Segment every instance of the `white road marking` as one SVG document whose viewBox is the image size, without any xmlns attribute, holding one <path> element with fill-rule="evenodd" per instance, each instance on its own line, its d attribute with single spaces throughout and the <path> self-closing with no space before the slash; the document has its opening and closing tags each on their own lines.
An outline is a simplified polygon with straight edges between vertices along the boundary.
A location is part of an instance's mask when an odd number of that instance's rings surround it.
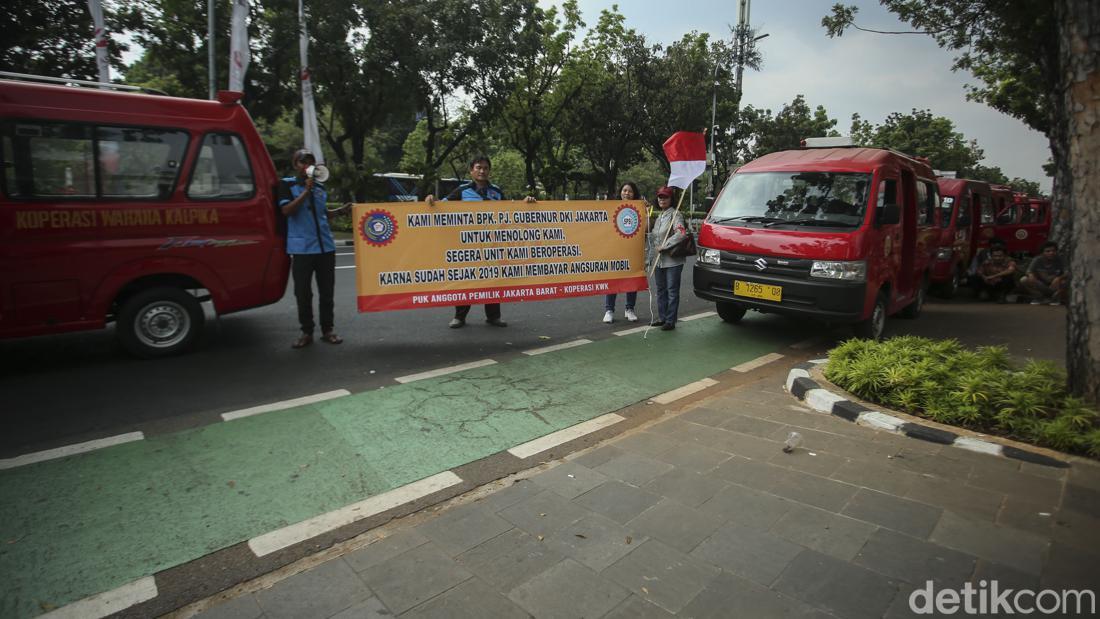
<svg viewBox="0 0 1100 619">
<path fill-rule="evenodd" d="M 717 315 L 716 311 L 708 311 L 688 316 L 680 317 L 679 320 L 685 322 L 699 319 Z"/>
<path fill-rule="evenodd" d="M 354 269 L 357 267 L 354 265 L 348 265 L 346 266 L 337 266 L 334 268 L 339 269 Z"/>
<path fill-rule="evenodd" d="M 228 421 L 308 404 L 350 395 L 350 391 L 343 389 L 331 391 L 302 397 L 248 408 L 221 414 L 224 421 Z"/>
<path fill-rule="evenodd" d="M 999 444 L 968 437 L 959 437 L 954 440 L 953 446 L 975 452 L 1000 456 L 1003 452 L 1003 446 Z"/>
<path fill-rule="evenodd" d="M 144 440 L 143 432 L 132 432 L 125 434 L 93 440 L 85 442 L 27 454 L 8 459 L 0 460 L 0 470 L 10 469 L 39 462 L 60 458 L 135 441 Z"/>
<path fill-rule="evenodd" d="M 337 253 L 334 255 L 339 256 L 353 256 L 356 254 L 353 252 L 346 252 L 344 253 Z"/>
<path fill-rule="evenodd" d="M 623 336 L 646 331 L 646 330 L 652 328 L 647 325 L 642 326 L 633 328 L 619 331 L 613 332 L 614 335 L 619 336 Z"/>
<path fill-rule="evenodd" d="M 39 619 L 100 619 L 156 597 L 158 593 L 154 577 L 147 576 L 112 590 L 88 597 L 41 615 Z"/>
<path fill-rule="evenodd" d="M 524 351 L 523 354 L 533 356 L 547 353 L 559 350 L 568 349 L 590 343 L 593 341 L 586 339 L 580 339 L 560 344 Z"/>
<path fill-rule="evenodd" d="M 497 362 L 491 359 L 481 360 L 457 365 L 424 372 L 395 378 L 398 383 L 407 383 L 436 377 L 475 368 L 496 364 Z"/>
<path fill-rule="evenodd" d="M 694 382 L 651 398 L 652 401 L 659 404 L 667 404 L 703 390 L 713 385 L 718 384 L 718 381 L 709 378 L 705 378 Z"/>
<path fill-rule="evenodd" d="M 426 478 L 326 513 L 250 539 L 247 544 L 257 557 L 262 557 L 282 549 L 368 517 L 378 514 L 447 488 L 463 483 L 461 478 L 450 471 L 445 471 Z"/>
<path fill-rule="evenodd" d="M 770 353 L 743 363 L 733 367 L 732 370 L 738 372 L 748 372 L 777 360 L 783 358 L 783 355 L 778 353 Z"/>
<path fill-rule="evenodd" d="M 509 449 L 508 452 L 517 457 L 523 459 L 542 452 L 580 437 L 586 435 L 624 420 L 624 417 L 614 413 L 610 413 L 555 432 Z"/>
</svg>

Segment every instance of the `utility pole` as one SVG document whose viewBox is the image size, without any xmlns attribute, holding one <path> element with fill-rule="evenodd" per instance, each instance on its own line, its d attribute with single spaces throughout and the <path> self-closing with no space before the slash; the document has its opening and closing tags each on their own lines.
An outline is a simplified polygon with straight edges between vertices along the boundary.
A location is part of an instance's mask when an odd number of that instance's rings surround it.
<svg viewBox="0 0 1100 619">
<path fill-rule="evenodd" d="M 208 8 L 208 73 L 209 95 L 210 100 L 216 99 L 215 62 L 215 0 L 207 0 Z"/>
<path fill-rule="evenodd" d="M 736 103 L 739 110 L 742 90 L 742 80 L 745 57 L 751 43 L 767 36 L 765 35 L 749 40 L 751 33 L 749 26 L 750 20 L 751 0 L 739 0 L 739 13 L 738 24 L 734 34 L 734 59 L 736 67 L 735 82 Z M 716 129 L 716 106 L 717 88 L 719 84 L 718 77 L 719 65 L 716 61 L 713 77 L 712 98 L 712 119 L 710 127 L 709 161 L 710 169 L 710 196 L 714 196 L 717 192 L 716 181 L 716 161 L 714 148 Z"/>
</svg>

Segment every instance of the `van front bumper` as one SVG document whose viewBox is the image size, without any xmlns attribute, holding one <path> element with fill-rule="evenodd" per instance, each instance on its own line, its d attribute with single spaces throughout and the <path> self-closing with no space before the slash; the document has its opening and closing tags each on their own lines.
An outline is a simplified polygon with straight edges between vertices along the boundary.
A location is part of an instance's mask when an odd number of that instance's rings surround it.
<svg viewBox="0 0 1100 619">
<path fill-rule="evenodd" d="M 729 270 L 696 263 L 693 270 L 694 292 L 697 297 L 711 301 L 731 303 L 766 313 L 777 313 L 838 323 L 858 322 L 865 319 L 864 311 L 866 295 L 866 282 L 846 282 L 834 280 L 801 278 L 763 272 L 757 273 Z M 733 283 L 735 279 L 747 282 L 782 287 L 781 301 L 777 302 L 733 295 Z"/>
</svg>

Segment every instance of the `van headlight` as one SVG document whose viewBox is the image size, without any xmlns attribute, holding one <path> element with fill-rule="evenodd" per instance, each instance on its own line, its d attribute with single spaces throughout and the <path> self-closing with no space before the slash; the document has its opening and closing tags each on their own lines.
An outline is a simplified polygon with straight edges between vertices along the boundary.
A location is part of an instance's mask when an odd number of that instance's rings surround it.
<svg viewBox="0 0 1100 619">
<path fill-rule="evenodd" d="M 703 264 L 716 265 L 714 266 L 720 265 L 720 251 L 716 249 L 701 247 L 698 248 L 697 263 Z"/>
<path fill-rule="evenodd" d="M 866 261 L 814 261 L 811 267 L 810 276 L 816 278 L 833 279 L 856 282 L 862 282 L 866 280 Z"/>
<path fill-rule="evenodd" d="M 936 260 L 942 261 L 946 261 L 951 259 L 955 250 L 951 247 L 944 247 L 937 250 L 936 256 Z"/>
</svg>

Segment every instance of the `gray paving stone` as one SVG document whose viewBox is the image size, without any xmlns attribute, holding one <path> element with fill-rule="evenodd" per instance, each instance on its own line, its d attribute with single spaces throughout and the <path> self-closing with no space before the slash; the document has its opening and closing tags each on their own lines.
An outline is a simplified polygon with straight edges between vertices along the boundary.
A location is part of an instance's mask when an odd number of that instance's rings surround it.
<svg viewBox="0 0 1100 619">
<path fill-rule="evenodd" d="M 640 546 L 603 572 L 603 576 L 629 589 L 644 599 L 672 613 L 677 613 L 686 605 L 720 573 L 719 569 L 662 543 L 651 539 Z"/>
<path fill-rule="evenodd" d="M 1052 479 L 1065 481 L 1068 477 L 1069 468 L 1060 468 L 1027 462 L 1020 462 L 1020 471 L 1026 474 Z"/>
<path fill-rule="evenodd" d="M 994 471 L 987 468 L 975 467 L 967 481 L 968 485 L 1000 493 L 1018 501 L 1025 500 L 1030 503 L 1047 505 L 1049 511 L 1059 504 L 1061 497 L 1063 484 L 1059 481 L 1018 472 L 1006 471 Z"/>
<path fill-rule="evenodd" d="M 728 408 L 717 408 L 710 406 L 701 406 L 679 416 L 681 420 L 712 427 L 720 427 L 738 414 Z"/>
<path fill-rule="evenodd" d="M 685 553 L 689 552 L 724 523 L 725 519 L 715 514 L 700 511 L 671 499 L 666 498 L 628 523 L 629 527 L 638 533 L 657 539 Z"/>
<path fill-rule="evenodd" d="M 262 615 L 263 611 L 258 604 L 253 594 L 245 594 L 212 607 L 194 616 L 203 619 L 256 619 Z"/>
<path fill-rule="evenodd" d="M 910 599 L 913 593 L 918 588 L 904 582 L 899 584 L 899 590 L 887 611 L 882 619 L 919 619 L 930 616 L 927 614 L 919 614 L 912 609 Z M 915 603 L 922 604 L 922 599 L 918 597 Z M 921 588 L 924 588 L 923 582 Z"/>
<path fill-rule="evenodd" d="M 1071 509 L 1093 517 L 1100 518 L 1100 490 L 1074 483 L 1070 483 L 1065 485 L 1065 492 L 1062 505 L 1064 509 Z"/>
<path fill-rule="evenodd" d="M 936 453 L 924 453 L 914 450 L 913 446 L 906 444 L 896 456 L 889 460 L 889 465 L 921 475 L 930 475 L 956 483 L 961 483 L 968 478 L 973 468 L 971 464 Z M 904 439 L 912 443 L 921 444 L 922 441 L 911 439 Z"/>
<path fill-rule="evenodd" d="M 476 578 L 472 578 L 408 611 L 400 616 L 404 618 L 475 619 L 497 618 L 510 619 L 530 618 L 530 614 Z"/>
<path fill-rule="evenodd" d="M 535 536 L 548 534 L 572 523 L 586 515 L 585 510 L 557 494 L 549 491 L 545 491 L 539 494 L 521 501 L 499 512 L 501 516 L 516 526 Z"/>
<path fill-rule="evenodd" d="M 724 619 L 736 617 L 753 618 L 806 618 L 827 616 L 812 607 L 799 601 L 742 578 L 723 572 L 713 581 L 681 612 L 681 616 L 699 619 Z"/>
<path fill-rule="evenodd" d="M 1090 548 L 1100 549 L 1100 518 L 1095 518 L 1070 509 L 1063 509 L 1051 516 L 1054 520 L 1052 531 L 1052 536 L 1055 541 Z"/>
<path fill-rule="evenodd" d="M 1068 469 L 1067 478 L 1067 483 L 1096 490 L 1100 490 L 1100 464 L 1095 464 L 1083 461 L 1077 461 Z"/>
<path fill-rule="evenodd" d="M 756 417 L 740 415 L 727 419 L 722 428 L 743 434 L 755 436 L 775 442 L 785 440 L 790 430 L 787 423 L 764 419 Z"/>
<path fill-rule="evenodd" d="M 682 420 L 677 416 L 655 424 L 647 428 L 647 431 L 663 435 L 670 436 L 689 426 L 694 425 Z"/>
<path fill-rule="evenodd" d="M 771 532 L 784 538 L 806 547 L 845 560 L 851 560 L 861 549 L 878 526 L 808 506 L 798 505 L 789 510 L 782 518 L 773 525 Z"/>
<path fill-rule="evenodd" d="M 511 506 L 523 500 L 534 496 L 544 491 L 544 488 L 526 479 L 520 479 L 515 481 L 508 486 L 476 500 L 474 504 L 486 510 L 494 513 Z"/>
<path fill-rule="evenodd" d="M 614 442 L 614 446 L 618 449 L 651 457 L 656 457 L 660 454 L 683 446 L 666 435 L 649 432 L 640 432 L 628 435 Z"/>
<path fill-rule="evenodd" d="M 769 586 L 798 554 L 804 550 L 801 546 L 770 533 L 726 523 L 698 545 L 692 552 L 692 556 L 765 586 Z"/>
<path fill-rule="evenodd" d="M 396 531 L 392 534 L 344 556 L 345 560 L 355 571 L 359 572 L 384 562 L 403 553 L 428 542 L 428 538 L 423 535 L 415 528 L 409 528 Z"/>
<path fill-rule="evenodd" d="M 473 504 L 464 509 L 440 514 L 417 527 L 418 531 L 433 541 L 440 548 L 452 556 L 456 556 L 467 550 L 512 528 L 512 524 L 500 516 Z"/>
<path fill-rule="evenodd" d="M 617 481 L 612 481 L 604 484 L 575 499 L 575 503 L 584 508 L 601 514 L 617 522 L 624 524 L 634 518 L 639 514 L 657 503 L 661 499 L 658 495 L 625 483 Z"/>
<path fill-rule="evenodd" d="M 973 572 L 976 560 L 973 556 L 885 529 L 880 529 L 874 533 L 856 557 L 854 563 L 896 580 L 903 580 L 919 587 L 928 579 L 949 587 L 961 586 Z"/>
<path fill-rule="evenodd" d="M 860 489 L 843 509 L 843 514 L 915 537 L 925 539 L 930 535 L 943 512 L 942 508 L 932 506 L 869 489 Z"/>
<path fill-rule="evenodd" d="M 601 619 L 671 619 L 674 615 L 657 606 L 646 601 L 635 595 L 632 595 L 623 602 L 611 612 Z"/>
<path fill-rule="evenodd" d="M 547 536 L 543 542 L 547 547 L 557 553 L 571 558 L 597 572 L 601 571 L 623 557 L 647 539 L 644 535 L 611 520 L 595 514 L 591 514 L 566 527 Z"/>
<path fill-rule="evenodd" d="M 709 471 L 734 456 L 725 452 L 700 446 L 693 446 L 690 448 L 676 449 L 668 451 L 656 456 L 657 459 L 670 464 L 680 469 L 686 469 L 700 473 Z"/>
<path fill-rule="evenodd" d="M 520 584 L 534 577 L 560 562 L 564 557 L 533 536 L 517 529 L 513 529 L 466 552 L 456 558 L 458 562 L 480 578 L 503 593 L 507 593 Z"/>
<path fill-rule="evenodd" d="M 758 437 L 722 429 L 711 428 L 704 426 L 696 426 L 689 430 L 673 435 L 678 439 L 743 457 L 761 460 L 766 460 L 782 449 L 782 443 Z"/>
<path fill-rule="evenodd" d="M 641 486 L 671 469 L 671 465 L 649 457 L 626 451 L 622 456 L 617 457 L 595 468 L 599 472 L 611 478 L 624 481 L 635 486 Z"/>
<path fill-rule="evenodd" d="M 768 464 L 763 466 L 746 466 L 742 463 L 732 460 L 718 466 L 712 474 L 751 487 L 831 511 L 838 512 L 858 490 L 856 486 Z"/>
<path fill-rule="evenodd" d="M 274 619 L 296 619 L 302 617 L 328 617 L 371 597 L 371 590 L 343 559 L 335 559 L 290 577 L 256 593 L 255 597 L 266 617 Z"/>
<path fill-rule="evenodd" d="M 738 485 L 729 485 L 699 507 L 701 511 L 715 514 L 736 525 L 762 530 L 767 530 L 787 512 L 795 503 L 786 499 Z"/>
<path fill-rule="evenodd" d="M 599 617 L 609 612 L 629 596 L 629 592 L 617 584 L 602 577 L 591 570 L 570 559 L 566 559 L 551 568 L 512 590 L 507 597 L 536 617 L 552 619 L 556 618 L 571 619 L 578 617 Z"/>
<path fill-rule="evenodd" d="M 880 618 L 893 601 L 898 590 L 897 583 L 872 571 L 812 550 L 805 550 L 790 562 L 788 567 L 772 588 L 840 617 L 853 618 Z"/>
<path fill-rule="evenodd" d="M 456 563 L 433 543 L 430 542 L 361 572 L 361 576 L 387 607 L 395 613 L 400 614 L 472 577 L 472 573 Z"/>
<path fill-rule="evenodd" d="M 905 498 L 940 507 L 946 510 L 993 523 L 1005 498 L 1003 494 L 967 486 L 956 480 L 948 480 L 932 477 L 918 477 L 905 493 Z"/>
<path fill-rule="evenodd" d="M 1044 537 L 1052 536 L 1055 519 L 1056 509 L 1044 503 L 1034 503 L 1011 495 L 1006 497 L 1001 509 L 997 516 L 996 523 L 1000 525 L 1014 528 Z"/>
<path fill-rule="evenodd" d="M 1048 544 L 1047 540 L 1015 529 L 994 525 L 946 511 L 929 539 L 933 542 L 978 557 L 1006 565 L 1030 574 L 1039 574 L 1042 566 L 1042 556 Z"/>
<path fill-rule="evenodd" d="M 988 586 L 993 581 L 997 581 L 1000 589 L 1008 588 L 1019 589 L 1040 590 L 1040 577 L 1022 572 L 1006 566 L 983 559 L 978 559 L 973 576 L 968 580 L 976 586 Z"/>
<path fill-rule="evenodd" d="M 697 507 L 711 498 L 719 491 L 729 485 L 724 481 L 711 477 L 707 477 L 688 469 L 676 468 L 656 478 L 643 488 L 656 494 L 675 499 L 680 502 L 693 507 Z"/>
<path fill-rule="evenodd" d="M 531 481 L 568 499 L 574 498 L 609 480 L 606 476 L 574 462 L 565 462 L 551 469 L 532 477 Z"/>
<path fill-rule="evenodd" d="M 1096 570 L 1100 562 L 1100 554 L 1095 547 L 1088 548 L 1060 543 L 1052 543 L 1041 574 L 1041 582 L 1044 588 L 1075 589 L 1090 589 L 1100 594 L 1100 570 Z"/>
<path fill-rule="evenodd" d="M 829 476 L 832 479 L 898 496 L 905 496 L 921 477 L 917 474 L 907 471 L 885 467 L 879 458 L 870 463 L 856 460 L 852 460 L 844 464 Z M 880 459 L 885 461 L 885 456 Z"/>
<path fill-rule="evenodd" d="M 844 457 L 823 452 L 813 451 L 808 448 L 800 448 L 788 453 L 779 450 L 768 461 L 772 464 L 791 469 L 824 477 L 828 477 L 849 460 Z"/>
<path fill-rule="evenodd" d="M 607 444 L 574 457 L 567 458 L 571 461 L 586 467 L 593 469 L 611 460 L 624 455 L 625 451 L 613 445 Z"/>
<path fill-rule="evenodd" d="M 377 597 L 371 597 L 365 601 L 355 605 L 333 616 L 331 619 L 389 619 L 393 617 L 393 613 L 389 611 Z"/>
</svg>

